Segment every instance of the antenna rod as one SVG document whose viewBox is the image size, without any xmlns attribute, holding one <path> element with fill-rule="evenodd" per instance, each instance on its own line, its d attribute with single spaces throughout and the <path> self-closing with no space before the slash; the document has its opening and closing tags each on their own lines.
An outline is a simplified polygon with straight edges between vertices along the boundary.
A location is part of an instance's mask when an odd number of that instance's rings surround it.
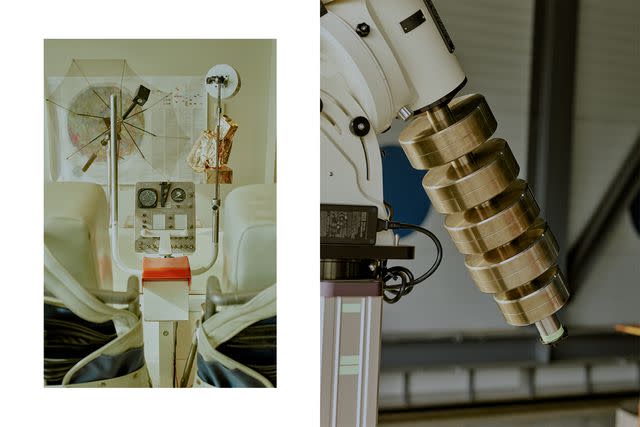
<svg viewBox="0 0 640 427">
<path fill-rule="evenodd" d="M 117 126 L 117 96 L 113 94 L 110 97 L 110 127 L 109 164 L 110 168 L 109 172 L 109 192 L 111 212 L 110 222 L 110 226 L 117 226 L 118 222 L 118 149 Z"/>
</svg>

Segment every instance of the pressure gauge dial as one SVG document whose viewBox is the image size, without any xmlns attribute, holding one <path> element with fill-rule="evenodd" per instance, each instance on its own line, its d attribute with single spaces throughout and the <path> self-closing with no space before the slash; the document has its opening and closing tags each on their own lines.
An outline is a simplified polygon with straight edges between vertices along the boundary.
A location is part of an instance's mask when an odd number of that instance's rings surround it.
<svg viewBox="0 0 640 427">
<path fill-rule="evenodd" d="M 139 191 L 138 196 L 138 203 L 141 208 L 152 208 L 156 207 L 158 199 L 158 195 L 155 189 L 148 188 L 144 188 Z"/>
<path fill-rule="evenodd" d="M 186 193 L 184 189 L 180 188 L 176 188 L 172 190 L 171 194 L 171 198 L 174 202 L 179 203 L 183 202 L 186 198 Z"/>
</svg>

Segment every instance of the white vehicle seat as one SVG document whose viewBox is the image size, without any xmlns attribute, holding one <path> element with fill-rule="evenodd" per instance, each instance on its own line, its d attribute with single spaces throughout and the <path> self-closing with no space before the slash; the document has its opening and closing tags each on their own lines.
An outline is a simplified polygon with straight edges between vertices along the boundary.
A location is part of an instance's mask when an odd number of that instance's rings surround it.
<svg viewBox="0 0 640 427">
<path fill-rule="evenodd" d="M 217 278 L 209 281 L 207 303 L 210 304 L 214 294 L 222 301 L 226 300 L 230 303 L 206 317 L 197 332 L 198 351 L 197 360 L 198 369 L 194 383 L 195 387 L 275 387 L 277 383 L 276 356 L 276 332 L 277 328 L 276 305 L 276 195 L 275 184 L 260 184 L 237 188 L 227 196 L 223 210 L 224 239 L 223 248 L 224 260 L 222 284 L 218 285 Z"/>
<path fill-rule="evenodd" d="M 141 321 L 137 307 L 138 286 L 136 276 L 129 280 L 127 293 L 118 293 L 108 290 L 111 286 L 111 267 L 107 234 L 107 208 L 104 192 L 99 185 L 80 183 L 53 183 L 45 185 L 44 305 L 45 313 L 45 357 L 44 361 L 45 385 L 71 387 L 148 387 L 150 383 L 144 357 Z M 116 308 L 103 302 L 96 295 L 103 299 L 110 298 L 121 303 L 130 304 L 128 308 Z"/>
<path fill-rule="evenodd" d="M 223 247 L 224 260 L 221 286 L 223 293 L 252 292 L 257 292 L 262 290 L 276 282 L 276 184 L 256 184 L 236 188 L 227 195 L 222 212 L 224 232 Z"/>
<path fill-rule="evenodd" d="M 51 182 L 44 185 L 44 242 L 64 267 L 87 289 L 112 289 L 112 277 L 108 231 L 108 205 L 102 187 L 96 184 L 76 182 Z"/>
</svg>

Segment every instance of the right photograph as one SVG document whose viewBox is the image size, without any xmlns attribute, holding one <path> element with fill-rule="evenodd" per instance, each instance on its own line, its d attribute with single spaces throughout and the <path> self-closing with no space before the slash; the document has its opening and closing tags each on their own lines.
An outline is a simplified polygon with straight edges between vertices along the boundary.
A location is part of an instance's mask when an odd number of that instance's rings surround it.
<svg viewBox="0 0 640 427">
<path fill-rule="evenodd" d="M 629 0 L 602 1 L 590 0 L 454 0 L 321 0 L 320 186 L 321 427 L 424 426 L 638 426 L 638 394 L 640 388 L 640 126 L 639 39 L 640 3 Z"/>
</svg>

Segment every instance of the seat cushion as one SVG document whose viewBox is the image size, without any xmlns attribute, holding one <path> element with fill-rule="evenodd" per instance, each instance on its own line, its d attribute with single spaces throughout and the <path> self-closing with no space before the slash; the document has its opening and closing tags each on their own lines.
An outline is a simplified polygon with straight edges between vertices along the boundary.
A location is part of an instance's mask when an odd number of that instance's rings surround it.
<svg viewBox="0 0 640 427">
<path fill-rule="evenodd" d="M 228 195 L 223 206 L 223 229 L 224 233 L 223 246 L 224 261 L 223 268 L 223 278 L 221 286 L 223 292 L 243 292 L 260 291 L 276 282 L 276 184 L 256 184 L 236 188 Z"/>
<path fill-rule="evenodd" d="M 100 185 L 89 183 L 65 182 L 61 183 L 45 183 L 44 192 L 44 242 L 52 253 L 72 276 L 86 288 L 110 288 L 112 283 L 108 229 L 108 208 L 104 191 Z"/>
</svg>

